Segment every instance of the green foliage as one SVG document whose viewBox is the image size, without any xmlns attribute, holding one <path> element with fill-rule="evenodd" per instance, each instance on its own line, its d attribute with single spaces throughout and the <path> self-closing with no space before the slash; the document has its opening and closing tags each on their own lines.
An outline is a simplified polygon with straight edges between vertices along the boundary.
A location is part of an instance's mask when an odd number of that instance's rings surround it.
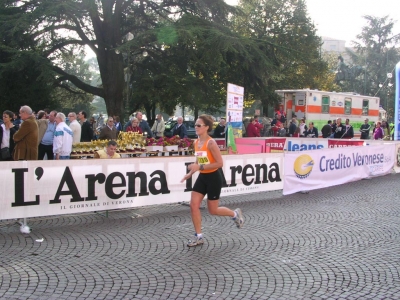
<svg viewBox="0 0 400 300">
<path fill-rule="evenodd" d="M 358 78 L 354 84 L 353 90 L 366 95 L 381 97 L 381 103 L 388 112 L 393 111 L 393 102 L 395 90 L 394 88 L 394 69 L 397 62 L 400 61 L 400 53 L 399 49 L 400 35 L 396 35 L 392 33 L 394 24 L 394 21 L 386 16 L 381 18 L 370 16 L 364 16 L 367 25 L 363 27 L 362 32 L 357 37 L 358 41 L 352 41 L 356 51 L 348 53 L 352 58 L 353 64 L 364 66 L 364 74 Z M 388 73 L 392 73 L 393 79 L 389 79 L 387 76 Z M 392 115 L 388 117 L 391 119 Z"/>
</svg>

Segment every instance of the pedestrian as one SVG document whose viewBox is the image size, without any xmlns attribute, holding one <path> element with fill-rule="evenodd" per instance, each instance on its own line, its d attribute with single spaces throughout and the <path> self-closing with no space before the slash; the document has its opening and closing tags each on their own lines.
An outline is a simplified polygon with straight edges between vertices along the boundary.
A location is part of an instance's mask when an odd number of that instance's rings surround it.
<svg viewBox="0 0 400 300">
<path fill-rule="evenodd" d="M 33 115 L 32 110 L 29 106 L 22 106 L 19 112 L 22 122 L 19 130 L 15 133 L 13 137 L 15 144 L 13 155 L 14 160 L 38 160 L 38 127 L 35 116 Z"/>
<path fill-rule="evenodd" d="M 299 127 L 300 129 L 300 137 L 304 137 L 305 130 L 306 132 L 307 130 L 308 129 L 306 123 L 305 125 L 305 120 L 303 117 L 300 121 Z"/>
<path fill-rule="evenodd" d="M 260 137 L 260 133 L 257 127 L 256 126 L 256 120 L 253 118 L 251 118 L 249 124 L 247 126 L 246 131 L 247 137 Z"/>
<path fill-rule="evenodd" d="M 77 120 L 77 116 L 75 112 L 71 112 L 68 114 L 68 118 L 70 122 L 69 126 L 71 129 L 73 133 L 73 144 L 79 143 L 81 139 L 81 126 Z"/>
<path fill-rule="evenodd" d="M 53 150 L 55 160 L 64 160 L 69 159 L 72 151 L 73 137 L 73 133 L 71 129 L 65 122 L 66 116 L 62 113 L 57 113 L 55 120 L 57 126 L 54 133 Z"/>
<path fill-rule="evenodd" d="M 41 118 L 36 121 L 38 125 L 38 136 L 39 134 L 38 143 L 38 159 L 43 160 L 47 155 L 47 160 L 54 160 L 53 151 L 53 146 L 54 134 L 56 127 L 56 123 L 55 118 L 57 114 L 57 111 L 51 111 L 48 116 L 50 118 L 46 119 Z"/>
<path fill-rule="evenodd" d="M 331 136 L 332 132 L 332 121 L 330 120 L 328 120 L 328 123 L 324 125 L 322 129 L 321 128 L 322 137 L 325 138 L 329 138 Z"/>
<path fill-rule="evenodd" d="M 161 114 L 157 114 L 156 119 L 151 129 L 152 133 L 153 131 L 153 136 L 158 139 L 163 137 L 164 135 L 165 127 L 165 123 Z"/>
<path fill-rule="evenodd" d="M 378 121 L 376 124 L 376 126 L 373 134 L 374 140 L 380 140 L 384 138 L 384 131 L 381 126 L 381 122 Z"/>
<path fill-rule="evenodd" d="M 177 122 L 173 128 L 172 133 L 173 131 L 172 135 L 174 136 L 178 135 L 181 139 L 186 138 L 187 138 L 187 129 L 185 125 L 184 123 L 183 125 L 183 118 L 184 117 L 180 116 L 177 118 Z"/>
<path fill-rule="evenodd" d="M 345 138 L 350 139 L 354 137 L 354 132 L 353 128 L 349 122 L 349 119 L 346 119 L 345 124 L 345 132 L 342 137 L 343 138 Z"/>
<path fill-rule="evenodd" d="M 14 113 L 8 110 L 7 110 L 3 112 L 3 122 L 0 127 L 0 134 L 1 152 L 0 161 L 9 161 L 13 160 L 12 155 L 14 147 L 14 143 L 13 136 L 17 130 L 17 126 L 14 125 L 13 120 Z"/>
<path fill-rule="evenodd" d="M 114 121 L 113 117 L 108 117 L 108 119 L 106 125 L 102 127 L 100 132 L 99 139 L 102 140 L 116 140 L 117 138 L 117 130 L 114 125 Z"/>
<path fill-rule="evenodd" d="M 367 122 L 369 122 L 369 120 L 370 119 L 366 118 L 363 125 L 361 125 L 360 129 L 361 135 L 360 139 L 368 139 L 371 137 L 369 137 L 371 125 Z"/>
<path fill-rule="evenodd" d="M 188 166 L 189 171 L 184 177 L 181 182 L 190 178 L 195 172 L 199 171 L 200 173 L 193 187 L 191 194 L 191 200 L 190 204 L 192 221 L 194 226 L 195 232 L 194 240 L 190 240 L 187 245 L 190 247 L 196 246 L 204 243 L 203 235 L 201 231 L 201 218 L 200 205 L 206 194 L 207 196 L 207 204 L 208 210 L 211 215 L 226 216 L 231 217 L 238 228 L 242 227 L 244 223 L 244 219 L 241 210 L 238 208 L 234 210 L 224 207 L 219 207 L 219 201 L 223 180 L 220 168 L 223 166 L 223 160 L 218 146 L 215 140 L 208 135 L 213 130 L 213 120 L 211 116 L 205 115 L 200 115 L 195 124 L 195 128 L 198 138 L 194 144 L 196 158 L 196 162 Z"/>
<path fill-rule="evenodd" d="M 296 118 L 292 118 L 291 122 L 289 126 L 289 137 L 292 137 L 294 134 L 298 126 L 297 127 L 297 122 Z"/>
<path fill-rule="evenodd" d="M 152 138 L 153 136 L 151 129 L 149 126 L 148 122 L 143 119 L 143 115 L 140 111 L 136 113 L 136 117 L 138 120 L 139 126 L 141 129 L 143 133 L 143 134 L 147 135 L 147 138 Z"/>
<path fill-rule="evenodd" d="M 77 116 L 81 125 L 81 138 L 80 142 L 90 142 L 93 138 L 93 131 L 92 126 L 87 119 L 87 113 L 84 111 L 80 111 Z"/>
<path fill-rule="evenodd" d="M 314 127 L 314 123 L 310 121 L 308 129 L 304 132 L 304 136 L 310 138 L 318 138 L 318 129 Z"/>
<path fill-rule="evenodd" d="M 226 119 L 222 117 L 221 116 L 219 124 L 216 127 L 214 131 L 214 138 L 225 138 L 226 132 Z"/>
<path fill-rule="evenodd" d="M 135 132 L 139 134 L 142 134 L 143 133 L 141 128 L 139 126 L 139 122 L 137 118 L 135 116 L 131 121 L 131 125 L 127 127 L 126 132 Z"/>
</svg>

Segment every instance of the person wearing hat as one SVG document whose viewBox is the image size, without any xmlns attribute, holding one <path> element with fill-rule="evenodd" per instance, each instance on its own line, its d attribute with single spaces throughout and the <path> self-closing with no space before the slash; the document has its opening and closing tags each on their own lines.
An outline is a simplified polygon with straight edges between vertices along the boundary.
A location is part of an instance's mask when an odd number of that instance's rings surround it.
<svg viewBox="0 0 400 300">
<path fill-rule="evenodd" d="M 371 126 L 368 122 L 369 120 L 367 117 L 364 121 L 366 122 L 362 125 L 361 125 L 360 129 L 361 135 L 360 139 L 369 139 L 369 134 Z"/>
</svg>

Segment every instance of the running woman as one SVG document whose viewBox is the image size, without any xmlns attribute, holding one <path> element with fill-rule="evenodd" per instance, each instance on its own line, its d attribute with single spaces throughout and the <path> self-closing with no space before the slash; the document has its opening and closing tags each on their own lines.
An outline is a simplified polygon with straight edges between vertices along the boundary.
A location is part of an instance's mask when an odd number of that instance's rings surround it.
<svg viewBox="0 0 400 300">
<path fill-rule="evenodd" d="M 192 221 L 194 226 L 195 232 L 194 240 L 189 240 L 187 246 L 190 247 L 196 246 L 204 243 L 203 235 L 201 232 L 201 219 L 200 204 L 207 193 L 207 202 L 208 210 L 211 215 L 226 216 L 231 217 L 238 228 L 242 227 L 244 223 L 244 219 L 241 210 L 238 208 L 233 211 L 225 207 L 219 207 L 219 200 L 223 181 L 221 172 L 219 170 L 223 165 L 223 160 L 218 146 L 214 139 L 211 138 L 208 133 L 213 129 L 213 119 L 207 115 L 200 115 L 195 124 L 195 128 L 198 138 L 194 144 L 196 162 L 188 166 L 189 171 L 184 177 L 181 182 L 183 182 L 191 177 L 195 172 L 199 171 L 200 173 L 194 185 L 191 195 L 191 200 L 190 205 Z"/>
</svg>

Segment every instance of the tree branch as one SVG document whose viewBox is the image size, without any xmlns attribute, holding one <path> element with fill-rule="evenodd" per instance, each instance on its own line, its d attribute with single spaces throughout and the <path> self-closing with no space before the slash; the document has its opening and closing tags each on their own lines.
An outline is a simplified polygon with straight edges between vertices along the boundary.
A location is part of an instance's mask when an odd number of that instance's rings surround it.
<svg viewBox="0 0 400 300">
<path fill-rule="evenodd" d="M 73 83 L 76 87 L 88 93 L 96 95 L 104 98 L 104 91 L 102 88 L 98 88 L 85 83 L 82 81 L 77 77 L 69 74 L 57 66 L 53 66 L 53 70 L 57 73 L 63 76 L 58 79 L 61 80 L 62 78 L 62 81 L 68 80 Z"/>
<path fill-rule="evenodd" d="M 44 51 L 44 56 L 47 57 L 54 52 L 59 49 L 60 49 L 65 46 L 72 44 L 76 44 L 85 45 L 86 43 L 80 40 L 67 40 L 55 45 L 53 45 L 53 47 L 46 51 Z"/>
</svg>

